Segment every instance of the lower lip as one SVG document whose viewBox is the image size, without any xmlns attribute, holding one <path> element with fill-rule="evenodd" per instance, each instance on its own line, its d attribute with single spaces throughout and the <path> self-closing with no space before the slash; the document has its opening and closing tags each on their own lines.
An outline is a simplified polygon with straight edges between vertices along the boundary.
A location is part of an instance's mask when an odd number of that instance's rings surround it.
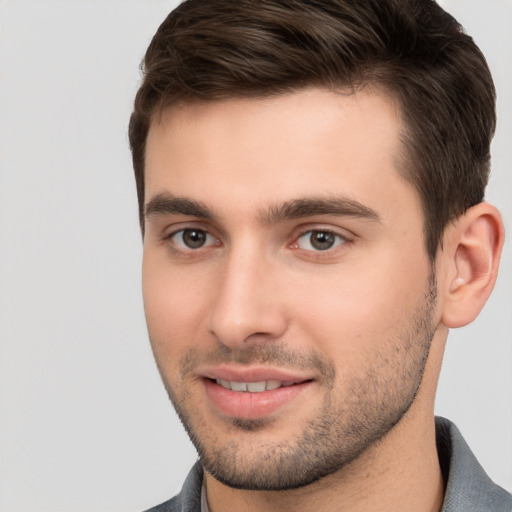
<svg viewBox="0 0 512 512">
<path fill-rule="evenodd" d="M 238 392 L 227 389 L 209 379 L 204 379 L 204 383 L 207 395 L 213 404 L 219 411 L 228 416 L 241 419 L 260 419 L 273 413 L 283 406 L 291 402 L 312 385 L 312 381 L 308 381 L 290 386 L 282 387 L 272 390 L 254 393 L 255 392 Z"/>
</svg>

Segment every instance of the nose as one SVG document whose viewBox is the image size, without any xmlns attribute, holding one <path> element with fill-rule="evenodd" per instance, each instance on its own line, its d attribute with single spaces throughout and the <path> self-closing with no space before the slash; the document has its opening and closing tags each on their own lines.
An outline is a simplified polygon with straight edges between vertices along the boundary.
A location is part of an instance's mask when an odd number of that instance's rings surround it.
<svg viewBox="0 0 512 512">
<path fill-rule="evenodd" d="M 222 269 L 219 273 L 209 320 L 209 330 L 221 343 L 234 349 L 241 348 L 250 343 L 258 343 L 276 340 L 283 335 L 287 328 L 287 321 L 283 296 L 277 279 L 278 269 L 262 256 L 254 253 L 250 254 L 246 251 L 242 254 L 233 252 L 223 263 Z"/>
</svg>

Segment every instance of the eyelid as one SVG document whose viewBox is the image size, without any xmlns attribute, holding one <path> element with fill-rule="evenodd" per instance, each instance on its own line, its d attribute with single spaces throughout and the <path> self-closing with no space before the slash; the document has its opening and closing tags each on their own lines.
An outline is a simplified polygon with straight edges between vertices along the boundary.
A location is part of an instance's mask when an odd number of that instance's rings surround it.
<svg viewBox="0 0 512 512">
<path fill-rule="evenodd" d="M 200 253 L 205 250 L 220 246 L 222 245 L 221 239 L 210 226 L 205 226 L 204 222 L 195 220 L 189 221 L 185 220 L 185 221 L 169 225 L 164 229 L 159 237 L 161 242 L 168 247 L 168 249 L 177 255 L 181 254 L 184 255 L 191 255 L 195 253 Z M 205 244 L 196 248 L 188 247 L 183 243 L 177 243 L 174 237 L 188 230 L 204 232 L 206 234 L 207 240 Z"/>
<path fill-rule="evenodd" d="M 189 251 L 194 252 L 214 246 L 219 246 L 219 241 L 212 234 L 205 230 L 197 228 L 182 228 L 182 229 L 175 231 L 169 235 L 168 240 L 171 240 L 176 247 L 181 251 Z M 190 247 L 185 244 L 184 240 L 179 240 L 180 232 L 183 239 L 183 234 L 188 231 L 195 232 L 200 232 L 205 234 L 205 239 L 204 244 L 197 247 Z"/>
<path fill-rule="evenodd" d="M 194 230 L 203 231 L 217 238 L 218 236 L 210 226 L 199 220 L 182 220 L 184 221 L 170 223 L 166 223 L 165 227 L 162 226 L 160 238 L 163 240 L 169 239 L 170 238 L 177 233 L 184 230 Z"/>
<path fill-rule="evenodd" d="M 328 262 L 344 253 L 353 242 L 358 238 L 356 234 L 349 230 L 338 225 L 333 225 L 329 223 L 316 222 L 311 222 L 296 227 L 291 237 L 292 242 L 287 246 L 309 260 L 314 260 Z M 301 238 L 310 235 L 315 232 L 333 233 L 337 238 L 333 246 L 323 249 L 312 247 L 301 247 L 299 244 Z"/>
<path fill-rule="evenodd" d="M 352 241 L 358 236 L 348 229 L 340 226 L 327 223 L 318 222 L 314 223 L 303 224 L 295 228 L 293 233 L 292 238 L 296 239 L 305 234 L 312 232 L 325 232 L 332 233 L 341 237 L 348 241 Z"/>
<path fill-rule="evenodd" d="M 312 229 L 305 232 L 296 238 L 294 245 L 297 249 L 299 249 L 316 252 L 326 252 L 332 250 L 342 244 L 347 242 L 346 237 L 341 234 L 331 230 Z M 311 241 L 311 236 L 315 233 L 322 233 L 330 235 L 333 235 L 334 239 L 333 245 L 324 249 L 314 248 L 315 247 L 308 248 L 300 247 L 298 242 L 302 239 L 308 237 Z M 313 244 L 310 242 L 306 242 L 310 245 Z"/>
</svg>

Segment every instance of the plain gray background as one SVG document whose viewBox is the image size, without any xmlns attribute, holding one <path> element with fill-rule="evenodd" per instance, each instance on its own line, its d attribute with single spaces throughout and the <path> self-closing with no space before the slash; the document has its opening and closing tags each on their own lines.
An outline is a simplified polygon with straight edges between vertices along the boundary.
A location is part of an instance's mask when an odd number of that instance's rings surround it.
<svg viewBox="0 0 512 512">
<path fill-rule="evenodd" d="M 144 323 L 140 286 L 141 242 L 138 229 L 136 198 L 126 134 L 127 123 L 139 77 L 138 65 L 152 34 L 176 2 L 157 0 L 0 0 L 0 512 L 77 512 L 138 511 L 165 500 L 178 491 L 196 456 L 169 404 L 152 359 Z M 476 323 L 450 334 L 436 411 L 456 422 L 492 478 L 512 491 L 512 245 L 508 239 L 496 293 Z M 509 233 L 512 225 L 512 30 L 512 0 L 446 0 L 443 5 L 463 23 L 487 56 L 499 88 L 499 127 L 493 148 L 493 175 L 487 198 L 502 210 Z"/>
</svg>

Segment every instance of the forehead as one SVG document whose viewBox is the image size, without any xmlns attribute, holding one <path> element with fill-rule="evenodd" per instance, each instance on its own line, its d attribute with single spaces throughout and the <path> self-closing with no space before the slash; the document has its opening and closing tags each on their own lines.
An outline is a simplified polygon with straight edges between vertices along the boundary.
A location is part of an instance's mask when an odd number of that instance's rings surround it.
<svg viewBox="0 0 512 512">
<path fill-rule="evenodd" d="M 376 210 L 383 197 L 406 193 L 417 195 L 396 169 L 400 158 L 402 122 L 396 104 L 386 95 L 370 89 L 351 94 L 337 93 L 316 88 L 265 99 L 242 99 L 175 105 L 165 110 L 153 120 L 148 136 L 146 152 L 146 203 L 154 195 L 166 192 L 202 201 L 212 206 L 227 209 L 261 207 L 266 203 L 280 203 L 303 197 L 339 194 L 358 201 L 376 203 L 370 206 Z"/>
</svg>

